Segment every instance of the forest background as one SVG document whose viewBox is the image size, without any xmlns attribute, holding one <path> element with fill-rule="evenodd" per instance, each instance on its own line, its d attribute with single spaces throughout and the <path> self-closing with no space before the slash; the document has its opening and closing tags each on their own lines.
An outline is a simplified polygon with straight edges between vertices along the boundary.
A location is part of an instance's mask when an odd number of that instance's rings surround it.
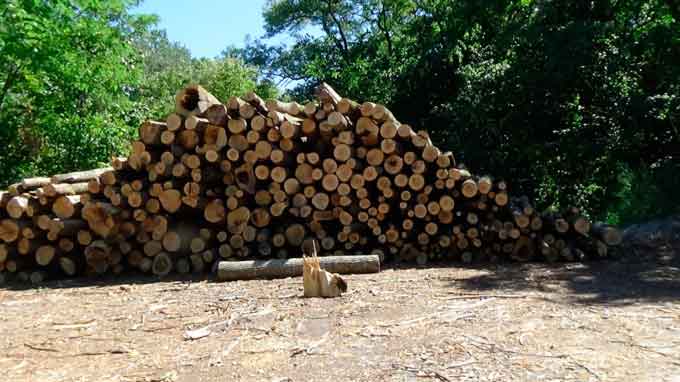
<svg viewBox="0 0 680 382">
<path fill-rule="evenodd" d="M 512 1 L 414 0 L 268 0 L 264 7 L 265 33 L 238 46 L 226 46 L 217 58 L 196 58 L 158 26 L 158 16 L 133 12 L 139 0 L 5 0 L 0 6 L 0 189 L 24 177 L 91 168 L 107 163 L 111 156 L 124 155 L 138 125 L 145 119 L 159 119 L 172 110 L 174 92 L 189 83 L 200 83 L 222 100 L 254 90 L 264 98 L 278 97 L 302 102 L 313 98 L 312 88 L 321 81 L 329 82 L 344 97 L 386 104 L 402 122 L 429 131 L 437 146 L 455 152 L 456 160 L 477 172 L 508 180 L 513 191 L 534 197 L 542 209 L 576 205 L 595 218 L 622 225 L 680 212 L 680 0 L 602 0 L 584 1 L 516 0 Z M 286 43 L 273 43 L 271 37 L 285 36 Z"/>
</svg>

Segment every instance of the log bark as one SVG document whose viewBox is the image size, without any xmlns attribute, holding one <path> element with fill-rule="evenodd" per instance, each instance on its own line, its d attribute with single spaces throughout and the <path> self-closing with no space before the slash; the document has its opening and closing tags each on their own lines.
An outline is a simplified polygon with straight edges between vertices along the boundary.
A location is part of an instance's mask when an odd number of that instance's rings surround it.
<svg viewBox="0 0 680 382">
<path fill-rule="evenodd" d="M 233 262 L 220 262 L 218 266 L 217 277 L 218 281 L 250 280 L 248 279 L 264 278 L 269 279 L 301 276 L 303 272 L 303 258 L 294 258 L 283 260 L 264 260 Z M 376 273 L 380 271 L 380 260 L 378 255 L 362 255 L 360 256 L 341 256 L 319 257 L 321 267 L 329 272 L 345 274 Z"/>
<path fill-rule="evenodd" d="M 14 187 L 14 190 L 10 185 L 9 191 L 15 194 L 23 193 L 43 187 L 48 184 L 52 182 L 51 178 L 47 177 L 36 177 L 24 179 Z"/>
<path fill-rule="evenodd" d="M 175 111 L 179 114 L 185 116 L 196 114 L 200 115 L 206 112 L 210 106 L 217 104 L 222 104 L 219 100 L 202 87 L 199 85 L 191 85 L 177 92 L 175 99 Z"/>
<path fill-rule="evenodd" d="M 338 104 L 343 98 L 327 83 L 323 82 L 317 87 L 316 92 L 317 96 L 322 102 L 331 104 L 334 106 Z"/>
<path fill-rule="evenodd" d="M 226 126 L 228 118 L 228 114 L 227 107 L 222 104 L 213 104 L 205 111 L 204 116 L 208 120 L 210 124 L 220 126 Z M 189 123 L 193 122 L 187 122 L 187 128 L 189 128 Z M 190 116 L 187 121 L 188 121 L 192 118 Z"/>
<path fill-rule="evenodd" d="M 272 99 L 265 101 L 265 105 L 269 111 L 274 110 L 282 113 L 286 113 L 295 116 L 303 113 L 304 107 L 296 102 L 284 102 Z"/>
<path fill-rule="evenodd" d="M 164 122 L 150 121 L 146 121 L 139 127 L 139 139 L 147 145 L 160 145 L 161 143 L 160 139 L 162 132 L 167 129 L 167 124 Z"/>
<path fill-rule="evenodd" d="M 96 179 L 105 173 L 109 171 L 113 171 L 113 167 L 107 167 L 96 169 L 55 175 L 51 177 L 51 183 L 82 183 L 90 181 L 88 180 Z"/>
</svg>

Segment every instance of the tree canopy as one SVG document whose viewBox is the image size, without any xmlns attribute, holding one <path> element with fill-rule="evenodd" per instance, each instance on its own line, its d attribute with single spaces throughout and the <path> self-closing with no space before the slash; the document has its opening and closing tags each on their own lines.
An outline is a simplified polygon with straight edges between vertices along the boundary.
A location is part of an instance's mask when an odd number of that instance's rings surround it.
<svg viewBox="0 0 680 382">
<path fill-rule="evenodd" d="M 0 187 L 23 177 L 93 167 L 123 153 L 143 118 L 161 118 L 171 110 L 173 94 L 188 82 L 199 82 L 221 99 L 253 89 L 266 98 L 276 95 L 276 83 L 286 87 L 286 95 L 302 101 L 311 97 L 313 86 L 325 80 L 347 97 L 384 103 L 394 110 L 399 120 L 429 131 L 438 145 L 457 154 L 458 163 L 509 181 L 514 191 L 530 194 L 545 208 L 576 204 L 596 218 L 606 218 L 612 223 L 627 222 L 661 214 L 679 212 L 680 162 L 680 3 L 674 0 L 598 0 L 587 2 L 562 2 L 539 0 L 473 1 L 443 0 L 269 0 L 263 10 L 266 34 L 241 48 L 227 47 L 219 58 L 197 59 L 155 26 L 155 16 L 130 14 L 135 0 L 6 0 L 0 4 L 0 138 Z M 267 38 L 284 34 L 294 40 L 289 45 L 272 45 Z"/>
<path fill-rule="evenodd" d="M 291 93 L 301 97 L 309 94 L 312 86 L 322 80 L 331 83 L 342 94 L 356 99 L 383 102 L 398 112 L 398 118 L 432 134 L 438 144 L 457 153 L 458 160 L 478 170 L 510 180 L 515 189 L 540 199 L 544 208 L 576 204 L 597 217 L 619 222 L 678 210 L 678 198 L 673 192 L 680 184 L 672 174 L 679 169 L 680 137 L 680 5 L 674 1 L 597 0 L 590 2 L 565 2 L 521 0 L 496 2 L 435 0 L 281 0 L 268 2 L 265 12 L 267 37 L 284 33 L 297 37 L 292 47 L 269 46 L 262 40 L 251 43 L 241 54 L 247 62 L 263 66 L 267 75 L 300 83 Z"/>
<path fill-rule="evenodd" d="M 164 31 L 155 28 L 156 16 L 134 15 L 128 11 L 138 2 L 130 0 L 101 1 L 69 0 L 40 1 L 30 0 L 8 0 L 0 4 L 0 86 L 0 140 L 3 148 L 0 152 L 0 186 L 4 186 L 22 177 L 89 168 L 108 162 L 111 156 L 124 154 L 141 121 L 150 118 L 162 118 L 171 111 L 175 92 L 188 83 L 199 82 L 224 99 L 230 95 L 255 89 L 268 95 L 274 94 L 274 86 L 259 82 L 257 68 L 245 64 L 238 58 L 194 59 L 186 48 L 168 40 Z"/>
</svg>

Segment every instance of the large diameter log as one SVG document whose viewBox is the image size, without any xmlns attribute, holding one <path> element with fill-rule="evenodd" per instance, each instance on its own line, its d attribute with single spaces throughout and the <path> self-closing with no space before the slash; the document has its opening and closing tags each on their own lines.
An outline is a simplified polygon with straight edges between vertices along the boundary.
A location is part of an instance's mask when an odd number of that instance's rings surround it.
<svg viewBox="0 0 680 382">
<path fill-rule="evenodd" d="M 115 220 L 113 216 L 120 212 L 116 207 L 108 203 L 96 202 L 98 203 L 91 203 L 85 206 L 82 211 L 81 216 L 87 221 L 89 226 L 92 231 L 103 237 L 107 237 L 111 232 L 115 226 Z"/>
<path fill-rule="evenodd" d="M 84 253 L 85 260 L 89 267 L 97 274 L 102 274 L 107 271 L 109 264 L 108 260 L 111 254 L 111 248 L 104 240 L 97 240 L 92 242 L 89 246 L 85 248 Z"/>
<path fill-rule="evenodd" d="M 159 199 L 162 206 L 165 210 L 171 213 L 177 212 L 181 206 L 182 202 L 181 201 L 181 193 L 177 190 L 173 189 L 169 189 L 164 191 L 159 195 Z"/>
<path fill-rule="evenodd" d="M 244 164 L 235 170 L 234 173 L 237 185 L 242 189 L 250 194 L 254 194 L 255 192 L 256 177 L 255 176 L 252 165 L 248 164 Z"/>
<path fill-rule="evenodd" d="M 471 198 L 477 195 L 478 190 L 478 186 L 476 182 L 472 179 L 468 179 L 463 182 L 462 189 L 462 194 L 467 198 Z"/>
<path fill-rule="evenodd" d="M 178 92 L 175 97 L 175 111 L 179 114 L 186 116 L 194 114 L 202 114 L 206 112 L 210 106 L 221 103 L 218 99 L 211 94 L 205 89 L 199 85 L 193 84 L 183 89 Z"/>
<path fill-rule="evenodd" d="M 251 279 L 262 278 L 270 279 L 302 276 L 303 272 L 303 258 L 294 258 L 292 259 L 283 259 L 263 260 L 232 262 L 219 262 L 217 272 L 217 280 L 222 281 L 247 280 Z M 359 255 L 357 256 L 339 256 L 319 257 L 321 267 L 327 271 L 333 273 L 349 274 L 372 273 L 376 273 L 380 271 L 380 260 L 378 255 Z"/>
<path fill-rule="evenodd" d="M 162 132 L 161 142 L 164 144 L 170 144 L 173 139 L 174 141 L 174 136 L 176 131 L 180 130 L 184 123 L 184 118 L 179 114 L 171 113 L 166 119 L 167 132 Z M 164 135 L 167 138 L 163 138 Z M 172 139 L 169 138 L 172 137 Z"/>
<path fill-rule="evenodd" d="M 208 108 L 204 114 L 207 119 L 211 124 L 221 126 L 226 126 L 228 119 L 228 115 L 227 106 L 220 104 L 213 104 Z M 191 126 L 191 122 L 187 118 L 187 127 Z"/>
<path fill-rule="evenodd" d="M 566 233 L 569 229 L 569 224 L 565 219 L 561 218 L 558 218 L 554 220 L 554 227 L 557 232 L 562 233 Z"/>
<path fill-rule="evenodd" d="M 586 218 L 582 216 L 573 216 L 568 220 L 573 227 L 575 231 L 585 236 L 587 236 L 591 229 L 591 225 L 590 221 Z"/>
<path fill-rule="evenodd" d="M 21 218 L 24 213 L 28 210 L 29 206 L 29 199 L 22 195 L 18 195 L 20 196 L 15 196 L 10 199 L 6 206 L 7 212 L 11 218 L 17 219 Z"/>
<path fill-rule="evenodd" d="M 346 98 L 342 98 L 338 103 L 335 108 L 342 114 L 348 114 L 353 111 L 357 109 L 358 109 L 359 105 L 358 103 L 350 99 Z"/>
<path fill-rule="evenodd" d="M 21 232 L 21 228 L 17 221 L 12 219 L 4 219 L 0 221 L 0 240 L 1 240 L 7 243 L 11 243 L 17 240 Z"/>
<path fill-rule="evenodd" d="M 299 224 L 292 224 L 286 228 L 285 233 L 286 238 L 288 243 L 293 246 L 300 246 L 304 239 L 305 233 L 305 229 L 303 225 Z"/>
<path fill-rule="evenodd" d="M 337 105 L 342 99 L 342 98 L 331 86 L 324 82 L 318 86 L 315 90 L 316 94 L 321 101 L 325 103 L 329 103 L 333 105 Z"/>
<path fill-rule="evenodd" d="M 230 232 L 234 234 L 240 233 L 249 220 L 251 215 L 250 210 L 246 207 L 243 206 L 231 211 L 227 214 L 227 227 Z"/>
<path fill-rule="evenodd" d="M 92 234 L 89 230 L 85 229 L 82 229 L 77 232 L 76 236 L 77 240 L 80 245 L 85 246 L 89 245 L 92 241 Z"/>
<path fill-rule="evenodd" d="M 77 213 L 78 208 L 81 204 L 81 199 L 80 195 L 65 195 L 61 196 L 55 200 L 52 206 L 52 210 L 56 216 L 63 219 L 67 219 L 72 217 Z"/>
<path fill-rule="evenodd" d="M 79 263 L 77 262 L 75 257 L 68 257 L 64 256 L 59 258 L 59 265 L 62 271 L 68 276 L 75 276 L 79 269 Z"/>
<path fill-rule="evenodd" d="M 0 263 L 5 263 L 10 255 L 11 253 L 13 256 L 14 252 L 16 252 L 14 248 L 5 244 L 0 244 Z"/>
<path fill-rule="evenodd" d="M 145 144 L 150 145 L 159 145 L 161 142 L 160 138 L 162 133 L 167 127 L 166 122 L 149 121 L 145 121 L 139 128 L 139 137 Z"/>
</svg>

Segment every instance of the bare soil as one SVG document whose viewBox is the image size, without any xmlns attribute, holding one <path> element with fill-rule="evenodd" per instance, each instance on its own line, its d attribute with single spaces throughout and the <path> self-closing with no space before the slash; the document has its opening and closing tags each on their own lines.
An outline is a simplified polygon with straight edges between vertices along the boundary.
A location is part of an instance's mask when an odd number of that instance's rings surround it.
<svg viewBox="0 0 680 382">
<path fill-rule="evenodd" d="M 14 381 L 398 381 L 680 381 L 680 268 L 675 264 L 609 262 L 605 263 L 557 265 L 503 265 L 473 268 L 443 267 L 416 269 L 387 269 L 379 274 L 346 276 L 351 290 L 338 299 L 303 299 L 300 279 L 219 283 L 196 279 L 158 280 L 140 277 L 117 280 L 52 282 L 39 289 L 22 289 L 12 285 L 0 290 L 0 380 Z"/>
</svg>

